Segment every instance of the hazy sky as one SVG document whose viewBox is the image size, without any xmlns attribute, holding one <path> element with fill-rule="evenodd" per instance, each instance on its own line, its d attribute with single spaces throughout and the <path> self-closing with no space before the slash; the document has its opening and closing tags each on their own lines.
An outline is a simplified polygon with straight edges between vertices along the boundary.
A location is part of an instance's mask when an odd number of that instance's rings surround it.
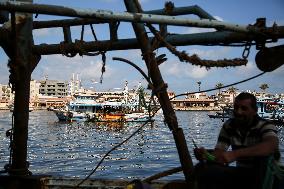
<svg viewBox="0 0 284 189">
<path fill-rule="evenodd" d="M 92 57 L 88 56 L 70 58 L 60 55 L 54 55 L 42 56 L 41 60 L 39 64 L 32 74 L 32 78 L 38 80 L 42 79 L 47 75 L 49 79 L 66 81 L 71 79 L 72 73 L 79 74 L 85 88 L 93 87 L 98 90 L 106 90 L 123 87 L 125 81 L 127 80 L 131 89 L 141 81 L 146 86 L 145 81 L 139 73 L 132 67 L 124 63 L 113 61 L 111 57 L 120 57 L 125 58 L 135 63 L 144 70 L 146 70 L 142 60 L 140 50 L 129 50 L 127 51 L 115 51 L 106 53 L 107 58 L 106 69 L 103 78 L 103 84 L 93 83 L 91 81 L 99 81 L 101 73 L 100 72 L 102 64 L 101 60 L 101 56 Z M 212 68 L 208 70 L 182 62 L 165 49 L 161 49 L 156 52 L 158 54 L 166 53 L 168 61 L 161 65 L 160 68 L 165 82 L 168 83 L 169 90 L 179 93 L 197 91 L 198 87 L 197 82 L 201 80 L 201 89 L 203 90 L 215 87 L 216 83 L 230 84 L 261 73 L 257 68 L 254 60 L 256 52 L 254 47 L 252 47 L 248 58 L 249 62 L 247 66 L 231 68 Z M 256 19 L 261 17 L 265 17 L 267 22 L 267 26 L 271 26 L 275 22 L 279 25 L 284 25 L 284 1 L 280 0 L 257 0 L 243 1 L 245 0 L 233 1 L 221 0 L 217 1 L 207 0 L 202 1 L 174 0 L 175 7 L 198 5 L 210 14 L 219 20 L 234 24 L 246 25 L 255 23 Z M 85 0 L 81 1 L 59 0 L 34 0 L 35 3 L 70 6 L 75 8 L 111 10 L 117 12 L 121 12 L 126 11 L 123 0 Z M 185 51 L 191 56 L 194 52 L 203 59 L 210 59 L 214 60 L 219 59 L 241 58 L 244 47 L 216 47 L 188 46 L 186 47 L 179 47 L 176 49 Z M 259 86 L 265 82 L 269 87 L 268 91 L 272 93 L 284 93 L 284 66 L 272 72 L 267 73 L 256 79 L 234 86 L 240 90 L 260 90 Z M 35 44 L 47 43 L 48 44 L 59 44 L 63 39 L 62 28 L 48 28 L 50 29 L 33 30 Z M 9 76 L 7 65 L 7 57 L 1 48 L 0 51 L 0 83 L 7 84 Z M 163 8 L 165 0 L 140 0 L 143 10 L 151 10 Z M 118 32 L 119 38 L 135 38 L 132 26 L 128 23 L 121 23 Z M 100 40 L 109 38 L 108 25 L 94 25 L 97 37 Z M 192 33 L 201 32 L 202 30 L 196 28 L 186 27 L 169 27 L 169 32 L 174 33 Z M 72 27 L 72 37 L 73 41 L 80 38 L 81 27 Z M 84 40 L 89 41 L 94 40 L 89 26 L 85 26 Z M 33 20 L 41 20 L 58 19 L 59 17 L 40 15 Z M 271 46 L 282 44 L 284 40 L 280 40 Z M 192 19 L 197 19 L 197 16 L 184 16 Z"/>
</svg>

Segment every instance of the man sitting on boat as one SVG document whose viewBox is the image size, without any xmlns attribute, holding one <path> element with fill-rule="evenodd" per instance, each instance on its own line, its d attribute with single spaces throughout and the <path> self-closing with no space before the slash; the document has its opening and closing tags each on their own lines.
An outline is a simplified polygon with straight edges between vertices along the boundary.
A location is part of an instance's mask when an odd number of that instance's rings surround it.
<svg viewBox="0 0 284 189">
<path fill-rule="evenodd" d="M 279 157 L 279 142 L 275 125 L 261 118 L 257 114 L 256 97 L 249 93 L 241 93 L 235 98 L 234 107 L 234 117 L 225 122 L 220 132 L 215 148 L 211 154 L 203 148 L 197 148 L 194 150 L 196 158 L 201 161 L 195 168 L 198 184 L 198 188 L 203 189 L 207 188 L 214 189 L 219 189 L 224 188 L 228 189 L 239 188 L 259 189 L 263 188 L 263 181 L 265 176 L 266 178 L 268 157 L 273 157 L 278 151 L 278 159 Z M 236 162 L 236 166 L 228 166 L 228 163 Z M 227 151 L 231 147 L 232 150 Z"/>
</svg>

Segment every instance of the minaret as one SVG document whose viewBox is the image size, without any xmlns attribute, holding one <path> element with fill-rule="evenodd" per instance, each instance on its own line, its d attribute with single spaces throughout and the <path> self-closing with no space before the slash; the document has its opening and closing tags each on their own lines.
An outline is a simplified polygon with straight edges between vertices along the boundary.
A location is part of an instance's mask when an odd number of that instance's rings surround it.
<svg viewBox="0 0 284 189">
<path fill-rule="evenodd" d="M 125 81 L 124 92 L 123 90 L 124 98 L 125 103 L 128 103 L 128 81 Z"/>
</svg>

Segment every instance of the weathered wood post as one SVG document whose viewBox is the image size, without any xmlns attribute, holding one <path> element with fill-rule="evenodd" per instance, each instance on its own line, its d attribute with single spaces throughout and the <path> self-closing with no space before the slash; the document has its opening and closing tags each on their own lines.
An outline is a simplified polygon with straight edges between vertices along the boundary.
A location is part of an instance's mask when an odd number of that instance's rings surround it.
<svg viewBox="0 0 284 189">
<path fill-rule="evenodd" d="M 165 120 L 173 134 L 180 160 L 187 183 L 191 183 L 192 179 L 192 171 L 193 165 L 191 157 L 189 153 L 182 129 L 178 127 L 178 122 L 174 110 L 172 106 L 166 89 L 166 85 L 163 80 L 156 60 L 155 55 L 151 49 L 151 45 L 144 27 L 143 24 L 133 22 L 132 24 L 138 41 L 142 52 L 143 59 L 144 59 L 148 69 L 150 77 L 154 85 L 154 89 L 156 93 L 162 108 L 164 114 Z M 126 7 L 128 12 L 136 13 L 140 11 L 140 6 L 137 1 L 129 0 L 124 0 Z M 136 18 L 139 19 L 139 17 Z"/>
<path fill-rule="evenodd" d="M 13 48 L 9 50 L 11 55 L 9 65 L 11 74 L 10 78 L 10 82 L 12 85 L 15 92 L 14 107 L 14 119 L 13 134 L 13 138 L 11 146 L 12 154 L 12 161 L 10 167 L 8 171 L 10 175 L 28 175 L 29 173 L 27 159 L 27 149 L 28 131 L 29 109 L 30 85 L 31 74 L 38 62 L 41 56 L 34 56 L 31 50 L 33 45 L 32 28 L 32 15 L 24 13 L 16 13 L 14 16 L 12 13 L 11 26 L 11 32 L 10 39 L 13 44 Z M 25 2 L 32 2 L 32 0 L 25 0 Z"/>
</svg>

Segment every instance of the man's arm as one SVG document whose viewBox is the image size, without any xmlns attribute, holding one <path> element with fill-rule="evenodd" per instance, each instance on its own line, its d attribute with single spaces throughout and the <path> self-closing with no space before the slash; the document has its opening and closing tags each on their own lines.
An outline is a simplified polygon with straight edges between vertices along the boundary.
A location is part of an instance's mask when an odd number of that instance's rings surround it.
<svg viewBox="0 0 284 189">
<path fill-rule="evenodd" d="M 221 163 L 229 163 L 237 160 L 238 158 L 256 156 L 266 156 L 271 154 L 275 152 L 278 148 L 278 146 L 279 142 L 277 137 L 273 136 L 266 136 L 263 141 L 260 143 L 250 147 L 239 149 L 237 150 L 224 152 L 223 150 L 219 149 L 215 149 L 215 152 L 216 160 Z"/>
</svg>

